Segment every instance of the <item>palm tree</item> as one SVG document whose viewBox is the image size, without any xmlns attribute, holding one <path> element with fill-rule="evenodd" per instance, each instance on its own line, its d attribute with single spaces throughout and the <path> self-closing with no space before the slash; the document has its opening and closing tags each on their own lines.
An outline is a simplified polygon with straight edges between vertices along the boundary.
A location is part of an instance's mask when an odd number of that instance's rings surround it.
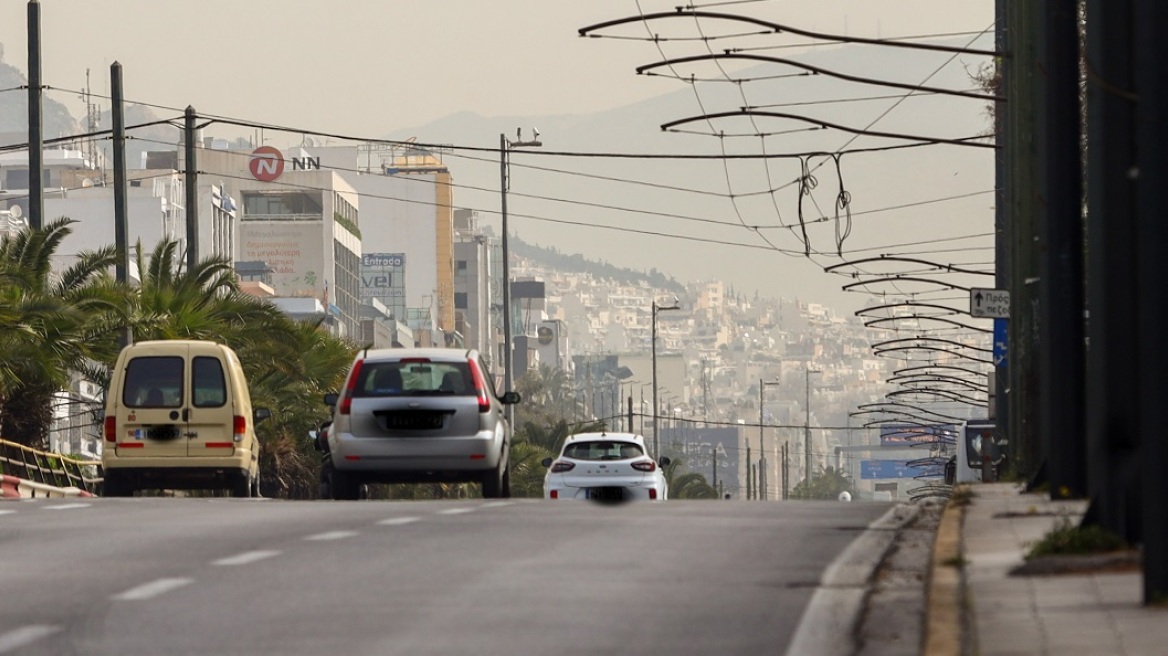
<svg viewBox="0 0 1168 656">
<path fill-rule="evenodd" d="M 663 469 L 669 491 L 669 499 L 715 499 L 719 498 L 718 492 L 701 473 L 684 471 L 684 466 L 681 457 L 670 461 Z"/>
<path fill-rule="evenodd" d="M 127 289 L 113 280 L 107 270 L 116 263 L 116 250 L 111 247 L 78 253 L 75 263 L 54 275 L 52 261 L 62 241 L 71 233 L 72 220 L 63 217 L 35 230 L 29 229 L 0 241 L 0 436 L 37 448 L 45 448 L 53 416 L 51 406 L 54 393 L 69 386 L 75 374 L 89 369 L 94 361 L 112 361 L 118 351 L 118 327 L 124 323 Z"/>
</svg>

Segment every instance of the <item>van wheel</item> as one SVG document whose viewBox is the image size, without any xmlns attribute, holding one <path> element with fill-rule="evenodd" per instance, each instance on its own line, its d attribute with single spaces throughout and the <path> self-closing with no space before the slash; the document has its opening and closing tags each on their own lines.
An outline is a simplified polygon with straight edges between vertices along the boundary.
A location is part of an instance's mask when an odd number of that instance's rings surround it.
<svg viewBox="0 0 1168 656">
<path fill-rule="evenodd" d="M 252 484 L 251 477 L 244 472 L 240 472 L 235 478 L 231 487 L 231 496 L 237 498 L 250 498 L 252 490 Z"/>
</svg>

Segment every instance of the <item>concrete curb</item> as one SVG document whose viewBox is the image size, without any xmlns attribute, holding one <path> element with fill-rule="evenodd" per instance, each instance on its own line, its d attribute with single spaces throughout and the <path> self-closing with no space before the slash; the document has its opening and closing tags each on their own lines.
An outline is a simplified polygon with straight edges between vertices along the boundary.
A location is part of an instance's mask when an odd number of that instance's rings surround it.
<svg viewBox="0 0 1168 656">
<path fill-rule="evenodd" d="M 943 512 L 934 542 L 926 591 L 926 614 L 923 656 L 960 656 L 963 652 L 963 607 L 961 575 L 962 571 L 962 530 L 965 510 L 964 505 L 950 500 Z M 963 496 L 969 493 L 968 487 L 955 489 L 955 496 Z"/>
<path fill-rule="evenodd" d="M 22 499 L 33 498 L 93 497 L 95 495 L 76 487 L 58 487 L 6 475 L 0 475 L 0 498 Z"/>
<path fill-rule="evenodd" d="M 824 572 L 820 582 L 801 618 L 786 652 L 786 656 L 830 656 L 855 652 L 854 634 L 873 574 L 883 560 L 896 536 L 897 530 L 910 523 L 920 513 L 920 507 L 915 504 L 903 504 L 892 507 L 882 516 L 869 524 L 866 530 L 850 544 Z"/>
</svg>

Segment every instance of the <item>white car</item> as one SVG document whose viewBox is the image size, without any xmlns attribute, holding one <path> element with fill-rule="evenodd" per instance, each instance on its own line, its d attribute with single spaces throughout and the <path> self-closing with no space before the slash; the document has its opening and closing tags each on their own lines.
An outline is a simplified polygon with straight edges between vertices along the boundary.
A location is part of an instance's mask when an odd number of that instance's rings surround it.
<svg viewBox="0 0 1168 656">
<path fill-rule="evenodd" d="M 548 470 L 544 482 L 544 496 L 548 499 L 586 499 L 602 501 L 646 500 L 664 500 L 668 498 L 668 489 L 662 468 L 669 465 L 669 458 L 662 458 L 659 464 L 646 454 L 645 441 L 641 435 L 630 433 L 600 432 L 575 434 L 567 437 L 558 459 L 547 458 L 542 463 Z"/>
</svg>

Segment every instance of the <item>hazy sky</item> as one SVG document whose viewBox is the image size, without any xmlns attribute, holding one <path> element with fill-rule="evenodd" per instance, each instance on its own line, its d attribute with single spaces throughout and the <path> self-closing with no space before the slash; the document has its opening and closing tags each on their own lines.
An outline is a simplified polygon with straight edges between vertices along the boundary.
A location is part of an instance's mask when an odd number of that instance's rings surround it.
<svg viewBox="0 0 1168 656">
<path fill-rule="evenodd" d="M 44 83 L 62 89 L 81 89 L 89 68 L 94 91 L 107 92 L 110 63 L 122 62 L 126 99 L 178 107 L 193 105 L 197 111 L 321 129 L 376 134 L 420 124 L 467 109 L 483 115 L 530 115 L 584 113 L 619 106 L 676 88 L 666 82 L 635 75 L 633 69 L 656 54 L 646 42 L 587 39 L 576 35 L 581 27 L 638 13 L 671 10 L 678 0 L 232 0 L 41 0 Z M 709 8 L 710 12 L 735 10 L 809 30 L 868 36 L 891 36 L 984 29 L 993 19 L 993 0 L 770 0 Z M 0 38 L 7 62 L 27 71 L 27 2 L 6 0 L 0 4 Z M 80 114 L 75 97 L 58 91 L 51 96 Z"/>
<path fill-rule="evenodd" d="M 583 116 L 541 123 L 545 149 L 719 153 L 718 143 L 662 133 L 657 126 L 668 119 L 701 113 L 693 95 L 619 116 L 620 125 L 598 124 L 590 115 L 691 88 L 678 80 L 635 75 L 638 65 L 706 50 L 702 42 L 587 39 L 576 34 L 584 26 L 643 13 L 672 11 L 678 0 L 170 0 L 42 0 L 43 82 L 57 89 L 81 89 L 89 68 L 94 93 L 108 94 L 109 64 L 122 62 L 126 100 L 264 123 L 356 136 L 417 135 L 424 141 L 494 148 L 500 131 L 527 124 L 520 117 Z M 822 273 L 831 257 L 809 260 L 764 249 L 775 245 L 800 250 L 793 221 L 797 210 L 815 220 L 816 243 L 830 250 L 836 174 L 830 166 L 818 172 L 820 189 L 798 209 L 791 181 L 799 175 L 798 162 L 712 164 L 701 173 L 675 162 L 650 163 L 551 161 L 561 168 L 718 192 L 721 198 L 601 184 L 593 179 L 523 170 L 513 178 L 512 227 L 528 241 L 639 270 L 657 268 L 682 280 L 721 279 L 751 291 L 815 299 L 822 290 L 840 292 L 840 279 Z M 853 258 L 884 252 L 925 253 L 937 261 L 962 264 L 992 260 L 992 161 L 989 151 L 933 146 L 896 155 L 849 158 L 847 172 L 854 213 L 865 213 L 849 240 Z M 704 11 L 737 13 L 812 31 L 880 38 L 958 33 L 962 43 L 993 23 L 994 0 L 760 0 L 710 3 Z M 798 111 L 858 126 L 961 137 L 985 131 L 984 101 L 939 105 L 920 95 L 902 104 L 892 89 L 860 85 L 842 92 L 860 97 L 884 94 L 885 100 L 810 106 Z M 848 50 L 834 60 L 847 71 L 920 84 L 942 71 L 950 84 L 973 86 L 967 73 L 985 59 L 909 54 L 876 70 L 878 59 Z M 498 166 L 487 153 L 480 158 L 447 159 L 457 184 L 455 204 L 479 210 L 485 222 L 497 220 Z M 26 71 L 26 2 L 6 0 L 0 4 L 0 36 L 6 62 Z M 711 20 L 671 19 L 651 23 L 663 40 L 741 32 L 744 27 Z M 786 80 L 780 89 L 750 84 L 751 102 L 819 101 L 814 81 Z M 797 46 L 765 53 L 790 58 L 819 55 L 828 49 L 801 51 L 807 42 L 784 34 L 714 43 L 710 47 Z M 767 149 L 840 148 L 848 135 L 768 137 Z M 642 210 L 640 215 L 524 198 L 523 192 Z M 49 91 L 79 118 L 85 112 L 74 91 Z M 637 23 L 608 34 L 645 37 L 646 25 Z M 487 120 L 442 122 L 442 117 L 469 111 Z M 699 216 L 710 224 L 661 217 L 650 212 Z M 525 214 L 577 221 L 576 226 L 521 217 Z M 729 196 L 760 189 L 763 194 L 732 201 Z M 752 243 L 752 248 L 720 245 L 710 240 Z M 580 227 L 603 224 L 629 232 Z M 914 242 L 936 245 L 884 248 Z M 695 239 L 652 237 L 653 232 Z"/>
</svg>

